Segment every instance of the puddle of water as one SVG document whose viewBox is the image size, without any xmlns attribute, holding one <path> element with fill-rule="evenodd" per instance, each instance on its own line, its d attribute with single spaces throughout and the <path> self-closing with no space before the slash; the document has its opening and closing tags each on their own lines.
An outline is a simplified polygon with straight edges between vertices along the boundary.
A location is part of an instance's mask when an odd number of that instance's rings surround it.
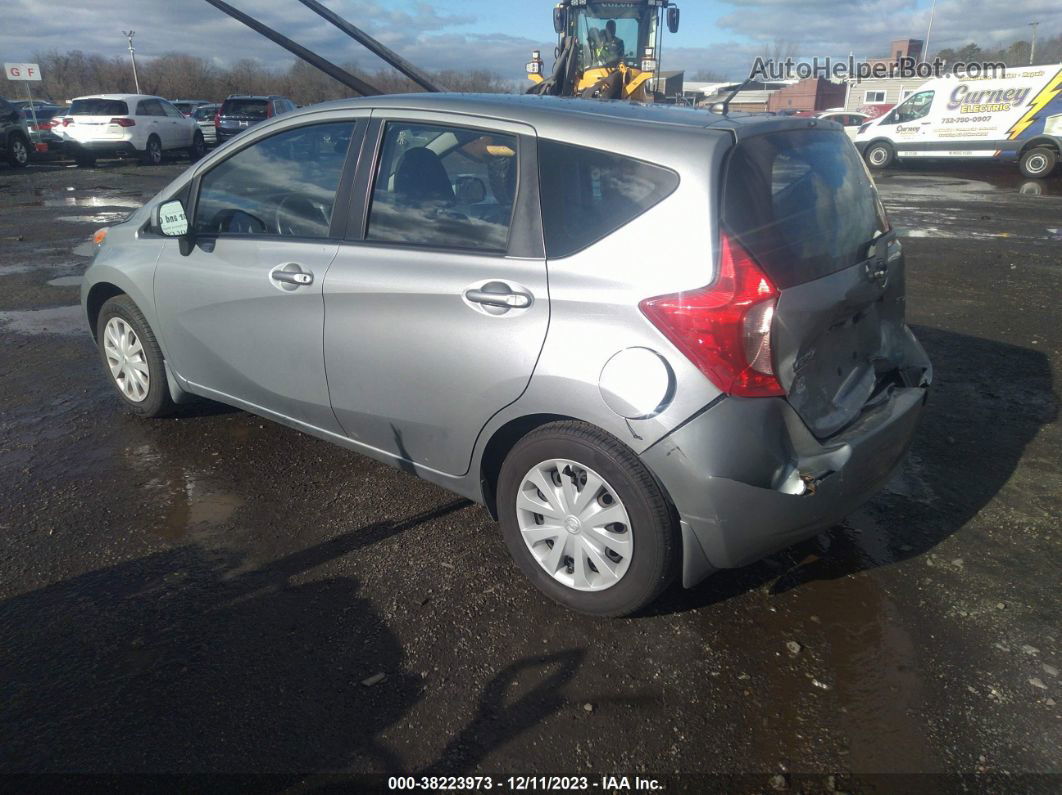
<svg viewBox="0 0 1062 795">
<path fill-rule="evenodd" d="M 68 335 L 85 333 L 87 329 L 87 322 L 80 305 L 34 310 L 0 311 L 0 330 L 28 335 L 49 334 L 61 334 Z"/>
<path fill-rule="evenodd" d="M 83 276 L 78 275 L 57 277 L 46 282 L 48 285 L 56 287 L 71 287 L 80 286 L 83 280 Z"/>
<path fill-rule="evenodd" d="M 142 206 L 143 202 L 136 199 L 105 196 L 74 197 L 69 196 L 56 199 L 44 199 L 39 203 L 45 207 L 73 207 L 96 208 L 118 207 L 136 209 Z"/>
</svg>

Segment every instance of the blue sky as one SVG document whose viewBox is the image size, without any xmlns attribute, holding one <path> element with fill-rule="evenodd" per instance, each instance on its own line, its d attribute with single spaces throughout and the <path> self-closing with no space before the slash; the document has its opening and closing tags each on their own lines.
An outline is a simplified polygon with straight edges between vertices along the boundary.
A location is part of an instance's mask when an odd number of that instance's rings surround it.
<svg viewBox="0 0 1062 795">
<path fill-rule="evenodd" d="M 683 26 L 677 35 L 665 38 L 664 69 L 709 70 L 737 79 L 746 76 L 755 57 L 783 47 L 802 57 L 855 54 L 857 58 L 885 55 L 891 38 L 924 37 L 930 0 L 680 0 Z M 246 57 L 280 65 L 291 61 L 287 53 L 200 0 L 5 0 L 0 41 L 0 61 L 29 61 L 35 52 L 57 49 L 116 55 L 125 54 L 121 28 L 136 27 L 138 58 L 171 51 L 200 55 L 224 65 Z M 365 29 L 414 62 L 427 69 L 485 68 L 519 82 L 530 51 L 541 47 L 549 65 L 555 40 L 551 20 L 552 0 L 325 0 L 336 12 Z M 1029 35 L 1028 21 L 1039 20 L 1042 38 L 1062 32 L 1062 1 L 1048 0 L 938 0 L 930 49 L 976 41 L 983 46 L 1007 43 Z M 380 63 L 295 0 L 228 0 L 332 60 L 374 70 Z"/>
</svg>

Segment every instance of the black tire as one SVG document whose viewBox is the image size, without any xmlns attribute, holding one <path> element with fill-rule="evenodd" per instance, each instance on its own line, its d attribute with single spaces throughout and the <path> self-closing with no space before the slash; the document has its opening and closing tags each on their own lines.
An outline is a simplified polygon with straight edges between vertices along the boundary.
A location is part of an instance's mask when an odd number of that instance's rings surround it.
<svg viewBox="0 0 1062 795">
<path fill-rule="evenodd" d="M 197 130 L 194 135 L 193 140 L 193 145 L 186 150 L 190 162 L 196 162 L 204 156 L 206 152 L 206 147 L 205 140 L 201 131 Z"/>
<path fill-rule="evenodd" d="M 96 334 L 101 360 L 107 377 L 123 405 L 131 412 L 143 417 L 162 417 L 173 413 L 176 407 L 171 398 L 164 363 L 164 358 L 152 330 L 136 304 L 126 295 L 122 294 L 111 298 L 102 305 L 97 321 Z M 110 369 L 105 348 L 105 336 L 107 325 L 115 317 L 123 319 L 133 331 L 141 344 L 148 369 L 148 387 L 146 396 L 140 401 L 131 400 L 119 386 Z"/>
<path fill-rule="evenodd" d="M 144 163 L 150 166 L 157 166 L 162 164 L 163 158 L 163 152 L 160 139 L 156 135 L 151 135 L 147 142 L 143 157 Z"/>
<path fill-rule="evenodd" d="M 79 148 L 74 151 L 74 158 L 78 167 L 85 168 L 91 168 L 96 166 L 96 157 L 90 152 Z"/>
<path fill-rule="evenodd" d="M 505 459 L 498 479 L 497 502 L 503 536 L 510 553 L 519 567 L 537 588 L 557 602 L 576 611 L 597 616 L 623 616 L 639 611 L 655 600 L 676 576 L 679 560 L 679 538 L 672 511 L 658 483 L 637 456 L 617 439 L 595 427 L 581 422 L 563 421 L 545 425 L 531 432 L 517 443 Z M 579 591 L 556 580 L 538 563 L 523 540 L 517 519 L 516 500 L 521 482 L 533 467 L 552 458 L 567 459 L 591 468 L 607 481 L 627 510 L 635 543 L 629 567 L 619 582 L 601 591 Z"/>
<path fill-rule="evenodd" d="M 1047 178 L 1055 169 L 1059 160 L 1058 152 L 1048 147 L 1035 147 L 1023 153 L 1019 160 L 1019 168 L 1025 177 L 1036 179 Z"/>
<path fill-rule="evenodd" d="M 868 165 L 873 169 L 884 169 L 890 167 L 895 161 L 895 150 L 891 144 L 885 141 L 877 141 L 868 146 L 864 153 L 864 158 Z"/>
<path fill-rule="evenodd" d="M 20 168 L 26 167 L 29 163 L 30 157 L 30 148 L 28 140 L 21 134 L 15 133 L 10 136 L 8 143 L 8 161 L 13 167 Z"/>
</svg>

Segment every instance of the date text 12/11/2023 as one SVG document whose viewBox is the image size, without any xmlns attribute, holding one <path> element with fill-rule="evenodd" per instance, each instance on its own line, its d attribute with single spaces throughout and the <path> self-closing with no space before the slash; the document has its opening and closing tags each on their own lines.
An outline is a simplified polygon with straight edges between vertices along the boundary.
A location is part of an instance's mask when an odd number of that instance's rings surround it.
<svg viewBox="0 0 1062 795">
<path fill-rule="evenodd" d="M 388 789 L 392 791 L 478 791 L 503 790 L 522 792 L 527 791 L 581 791 L 594 790 L 606 792 L 655 791 L 666 789 L 664 783 L 657 779 L 648 777 L 616 775 L 602 776 L 512 776 L 496 778 L 491 776 L 393 776 L 388 778 Z"/>
</svg>

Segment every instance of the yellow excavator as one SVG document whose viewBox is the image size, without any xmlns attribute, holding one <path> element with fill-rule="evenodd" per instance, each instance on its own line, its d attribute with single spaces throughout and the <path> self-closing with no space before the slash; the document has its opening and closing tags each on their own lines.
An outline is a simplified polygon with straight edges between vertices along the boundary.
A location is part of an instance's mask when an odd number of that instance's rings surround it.
<svg viewBox="0 0 1062 795">
<path fill-rule="evenodd" d="M 553 73 L 546 77 L 540 51 L 534 51 L 527 67 L 528 77 L 534 84 L 527 93 L 582 97 L 592 99 L 620 99 L 645 102 L 653 102 L 654 96 L 650 80 L 658 78 L 664 22 L 672 34 L 679 30 L 680 10 L 671 0 L 562 0 L 553 9 L 554 28 L 559 36 Z"/>
</svg>

